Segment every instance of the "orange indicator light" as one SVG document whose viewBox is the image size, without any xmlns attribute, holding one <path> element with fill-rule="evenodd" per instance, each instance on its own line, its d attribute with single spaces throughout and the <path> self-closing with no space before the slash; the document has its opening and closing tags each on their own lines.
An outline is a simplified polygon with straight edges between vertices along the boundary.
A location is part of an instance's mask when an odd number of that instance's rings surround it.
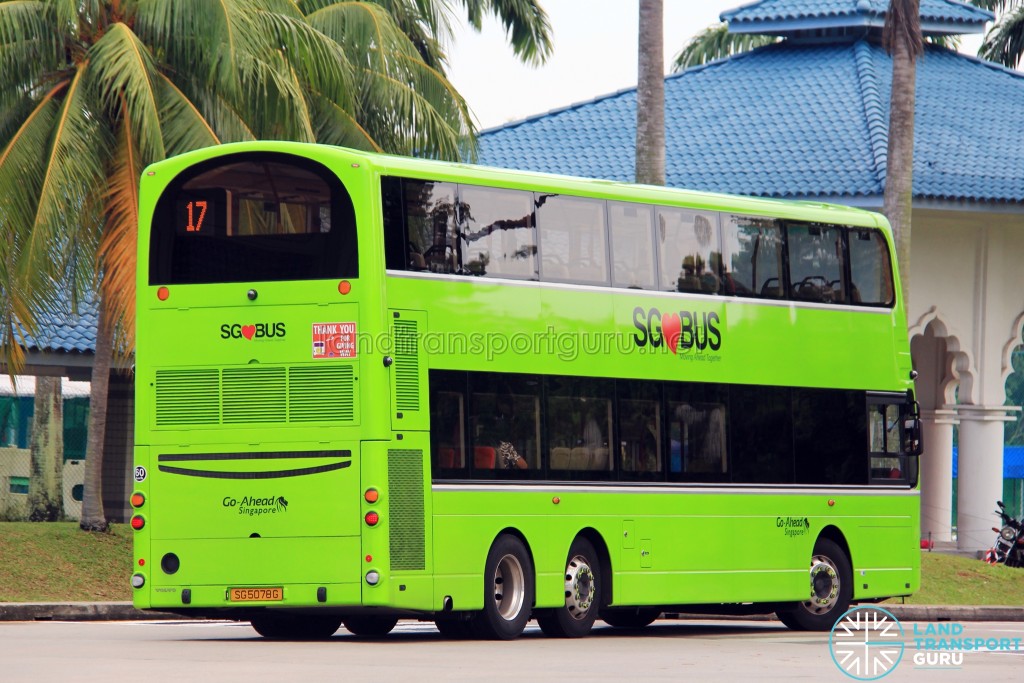
<svg viewBox="0 0 1024 683">
<path fill-rule="evenodd" d="M 348 280 L 344 280 L 339 283 L 338 287 L 338 291 L 343 295 L 348 295 L 351 291 L 351 284 Z"/>
<path fill-rule="evenodd" d="M 136 492 L 131 495 L 130 502 L 133 508 L 137 508 L 142 507 L 145 502 L 145 496 L 141 493 Z"/>
<path fill-rule="evenodd" d="M 552 498 L 552 503 L 556 505 L 560 503 L 560 498 L 556 496 Z"/>
<path fill-rule="evenodd" d="M 160 301 L 166 301 L 169 297 L 169 288 L 162 286 L 157 290 L 157 296 Z"/>
<path fill-rule="evenodd" d="M 365 500 L 369 503 L 376 503 L 379 499 L 379 493 L 375 488 L 367 489 L 364 495 Z"/>
</svg>

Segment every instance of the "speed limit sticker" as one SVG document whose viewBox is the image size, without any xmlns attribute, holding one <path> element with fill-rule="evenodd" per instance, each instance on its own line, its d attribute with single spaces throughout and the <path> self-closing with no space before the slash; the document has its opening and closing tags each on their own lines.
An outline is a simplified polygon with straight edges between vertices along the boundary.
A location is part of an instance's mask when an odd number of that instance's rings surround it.
<svg viewBox="0 0 1024 683">
<path fill-rule="evenodd" d="M 147 472 L 144 466 L 136 466 L 134 470 L 134 478 L 136 482 L 143 482 L 147 477 Z"/>
</svg>

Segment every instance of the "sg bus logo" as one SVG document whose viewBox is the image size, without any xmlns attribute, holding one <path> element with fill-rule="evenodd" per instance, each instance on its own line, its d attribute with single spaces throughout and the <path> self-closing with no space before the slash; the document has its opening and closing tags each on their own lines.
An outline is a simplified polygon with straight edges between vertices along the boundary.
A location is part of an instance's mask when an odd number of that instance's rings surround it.
<svg viewBox="0 0 1024 683">
<path fill-rule="evenodd" d="M 223 324 L 220 328 L 220 337 L 223 339 L 243 339 L 251 340 L 255 339 L 284 338 L 286 333 L 285 323 L 281 322 L 275 323 L 237 324 Z"/>
<path fill-rule="evenodd" d="M 663 313 L 657 308 L 636 307 L 633 312 L 633 324 L 637 331 L 633 336 L 635 344 L 641 348 L 649 345 L 653 348 L 659 348 L 664 345 L 674 354 L 694 351 L 701 352 L 708 350 L 712 352 L 719 351 L 723 344 L 719 315 L 713 311 L 700 312 L 683 310 L 676 312 Z"/>
</svg>

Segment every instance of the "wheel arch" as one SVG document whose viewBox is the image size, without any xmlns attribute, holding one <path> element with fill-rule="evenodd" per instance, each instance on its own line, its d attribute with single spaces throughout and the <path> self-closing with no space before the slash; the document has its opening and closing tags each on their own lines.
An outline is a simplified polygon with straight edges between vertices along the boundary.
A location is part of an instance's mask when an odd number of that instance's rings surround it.
<svg viewBox="0 0 1024 683">
<path fill-rule="evenodd" d="M 827 538 L 836 544 L 845 553 L 846 557 L 850 564 L 851 572 L 854 572 L 855 568 L 854 558 L 845 536 L 839 528 L 830 524 L 823 528 L 815 540 L 815 545 L 820 538 Z"/>
<path fill-rule="evenodd" d="M 583 537 L 591 543 L 598 556 L 602 581 L 601 602 L 599 609 L 611 604 L 614 587 L 611 558 L 607 544 L 602 534 L 592 527 L 585 527 L 578 532 L 574 538 Z"/>
</svg>

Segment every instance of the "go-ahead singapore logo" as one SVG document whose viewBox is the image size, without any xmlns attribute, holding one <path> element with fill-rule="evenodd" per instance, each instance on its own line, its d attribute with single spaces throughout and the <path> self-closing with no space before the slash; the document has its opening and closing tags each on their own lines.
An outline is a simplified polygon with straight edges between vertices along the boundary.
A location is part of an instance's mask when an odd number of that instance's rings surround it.
<svg viewBox="0 0 1024 683">
<path fill-rule="evenodd" d="M 869 681 L 880 679 L 892 671 L 901 661 L 905 649 L 903 628 L 897 619 L 888 611 L 875 607 L 858 607 L 848 611 L 836 623 L 832 630 L 829 641 L 832 658 L 838 668 L 852 679 Z"/>
</svg>

